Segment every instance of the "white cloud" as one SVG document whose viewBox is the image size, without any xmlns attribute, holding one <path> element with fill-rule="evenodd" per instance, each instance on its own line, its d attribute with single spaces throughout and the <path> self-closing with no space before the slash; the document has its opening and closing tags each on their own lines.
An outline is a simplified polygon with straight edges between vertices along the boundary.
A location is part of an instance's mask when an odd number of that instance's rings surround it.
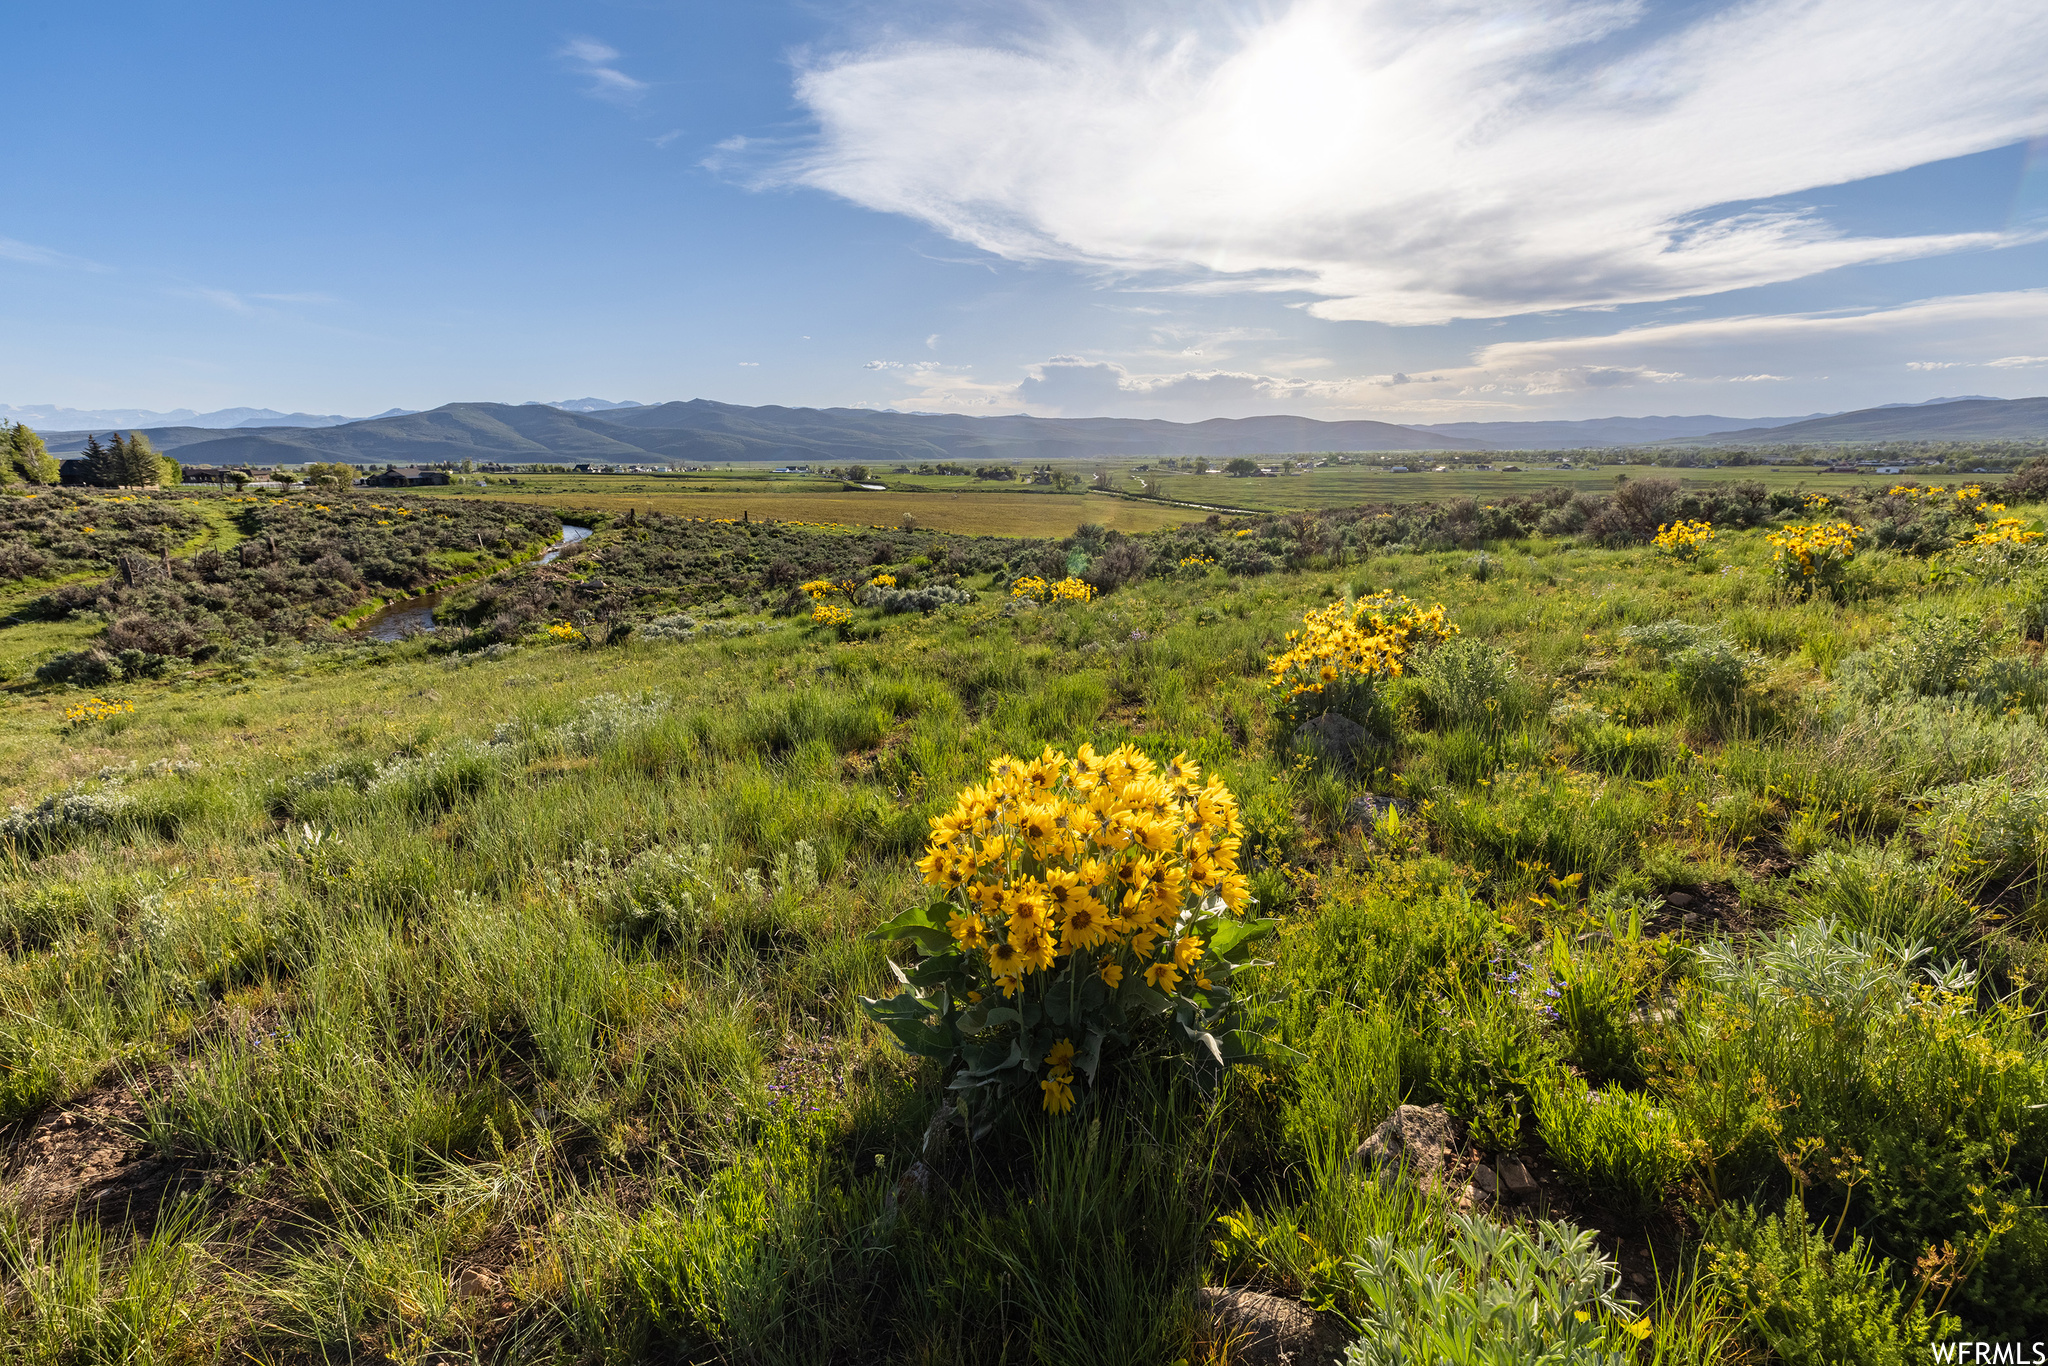
<svg viewBox="0 0 2048 1366">
<path fill-rule="evenodd" d="M 1213 0 L 1167 27 L 1148 5 L 1057 0 L 1023 11 L 1002 37 L 895 40 L 821 61 L 800 73 L 797 90 L 821 129 L 815 146 L 783 176 L 928 224 L 1006 258 L 1073 262 L 1207 292 L 1251 289 L 1311 292 L 1319 317 L 1414 323 L 1677 298 L 1787 280 L 1830 268 L 2016 241 L 1995 233 L 1853 238 L 1800 209 L 1705 216 L 1717 206 L 1788 195 L 2010 143 L 2041 131 L 2048 90 L 2048 8 L 2033 0 L 1988 0 L 1965 8 L 1935 0 L 1746 0 L 1658 30 L 1631 0 L 1471 0 L 1429 7 L 1393 0 Z"/>
<path fill-rule="evenodd" d="M 24 264 L 101 272 L 107 271 L 111 268 L 95 262 L 9 237 L 0 237 L 0 259 Z"/>
<path fill-rule="evenodd" d="M 1937 298 L 1889 308 L 1677 321 L 1582 337 L 1494 343 L 1478 348 L 1464 365 L 1424 373 L 1360 374 L 1311 378 L 1248 371 L 1184 370 L 1148 374 L 1111 360 L 1062 355 L 1030 367 L 1015 384 L 978 380 L 914 364 L 887 363 L 916 393 L 909 406 L 931 409 L 1026 409 L 1048 415 L 1135 415 L 1187 420 L 1285 411 L 1323 417 L 1371 417 L 1394 421 L 1537 416 L 1584 417 L 1655 411 L 1742 411 L 1753 398 L 1732 399 L 1725 386 L 1771 382 L 1774 405 L 1841 408 L 1895 401 L 1899 371 L 1916 355 L 1972 353 L 1999 358 L 1937 363 L 2015 369 L 2048 364 L 2048 357 L 2017 353 L 2048 332 L 2048 289 Z M 1674 409 L 1677 394 L 1700 408 Z M 1826 357 L 1828 373 L 1814 373 L 1818 357 Z M 1730 360 L 1758 368 L 1739 373 Z"/>
<path fill-rule="evenodd" d="M 1909 361 L 1906 368 L 1917 371 L 1930 372 L 1962 367 L 1968 363 L 1959 361 Z"/>
<path fill-rule="evenodd" d="M 570 40 L 556 53 L 590 81 L 584 92 L 592 97 L 619 104 L 637 103 L 649 87 L 647 83 L 628 76 L 614 65 L 622 54 L 616 49 L 593 38 L 579 37 Z"/>
</svg>

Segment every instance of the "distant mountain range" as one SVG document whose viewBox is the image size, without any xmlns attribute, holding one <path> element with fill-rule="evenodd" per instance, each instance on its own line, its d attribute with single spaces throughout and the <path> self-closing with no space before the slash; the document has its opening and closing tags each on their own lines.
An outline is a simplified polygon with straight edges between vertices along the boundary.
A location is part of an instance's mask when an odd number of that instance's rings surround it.
<svg viewBox="0 0 2048 1366">
<path fill-rule="evenodd" d="M 2048 396 L 2009 400 L 1982 398 L 1948 400 L 1932 404 L 1892 405 L 1837 414 L 1770 427 L 1758 426 L 1716 433 L 1695 440 L 1708 444 L 1776 444 L 1899 441 L 1995 440 L 2041 439 L 2048 436 Z"/>
<path fill-rule="evenodd" d="M 165 412 L 139 409 L 81 410 L 52 405 L 0 405 L 0 419 L 18 422 L 40 429 L 81 430 L 124 430 L 172 428 L 221 429 L 339 426 L 364 419 L 334 414 L 288 413 L 269 408 L 236 407 L 201 413 L 187 408 Z M 544 405 L 582 413 L 643 406 L 636 402 L 583 398 Z M 373 416 L 377 418 L 408 415 L 416 411 L 394 407 Z"/>
<path fill-rule="evenodd" d="M 329 460 L 369 464 L 472 460 L 528 463 L 553 461 L 621 463 L 712 462 L 882 463 L 911 461 L 1082 460 L 1111 455 L 1234 455 L 1316 451 L 1489 450 L 1479 441 L 1373 421 L 1326 422 L 1289 416 L 1213 420 L 1191 424 L 1135 419 L 1060 419 L 909 414 L 875 410 L 750 407 L 694 400 L 581 412 L 550 404 L 457 403 L 423 413 L 400 414 L 322 428 L 208 429 L 187 424 L 143 429 L 162 450 L 190 463 L 261 465 Z M 44 433 L 52 453 L 72 454 L 83 448 L 87 432 Z"/>
<path fill-rule="evenodd" d="M 1795 417 L 1744 419 L 1704 415 L 1517 422 L 1460 422 L 1411 425 L 1420 430 L 1479 441 L 1495 449 L 1563 449 L 1642 445 L 1670 439 L 1703 436 L 1737 427 L 1774 427 L 1803 420 Z"/>
<path fill-rule="evenodd" d="M 650 405 L 585 398 L 554 403 L 455 403 L 425 412 L 398 410 L 359 420 L 211 420 L 256 410 L 228 410 L 163 425 L 99 424 L 95 430 L 144 430 L 160 448 L 188 463 L 263 465 L 323 461 L 374 464 L 475 460 L 514 463 L 864 463 L 1088 460 L 1103 457 L 1569 449 L 1664 443 L 1729 444 L 2048 437 L 2048 399 L 1954 399 L 1800 418 L 1738 419 L 1706 415 L 1540 422 L 1471 422 L 1407 426 L 1367 420 L 1329 422 L 1287 415 L 1181 423 L 1147 419 L 987 417 L 842 408 L 745 407 L 699 399 Z M 88 430 L 44 432 L 52 453 L 73 455 L 84 447 Z"/>
<path fill-rule="evenodd" d="M 167 412 L 133 409 L 81 410 L 51 405 L 0 405 L 0 418 L 38 428 L 125 430 L 175 426 L 204 429 L 226 429 L 256 427 L 323 427 L 339 425 L 356 420 L 347 416 L 281 412 L 270 408 L 235 407 L 202 413 L 186 408 Z"/>
</svg>

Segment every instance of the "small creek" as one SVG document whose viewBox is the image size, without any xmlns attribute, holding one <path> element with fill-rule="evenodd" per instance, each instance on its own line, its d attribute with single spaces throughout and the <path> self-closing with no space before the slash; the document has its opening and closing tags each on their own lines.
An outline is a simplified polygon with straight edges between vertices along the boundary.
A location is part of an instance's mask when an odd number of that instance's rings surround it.
<svg viewBox="0 0 2048 1366">
<path fill-rule="evenodd" d="M 434 613 L 442 597 L 439 592 L 393 602 L 373 614 L 353 628 L 352 634 L 362 639 L 383 643 L 395 642 L 415 633 L 435 629 Z M 592 535 L 591 528 L 563 525 L 561 539 L 541 555 L 539 563 L 553 562 L 566 548 Z"/>
</svg>

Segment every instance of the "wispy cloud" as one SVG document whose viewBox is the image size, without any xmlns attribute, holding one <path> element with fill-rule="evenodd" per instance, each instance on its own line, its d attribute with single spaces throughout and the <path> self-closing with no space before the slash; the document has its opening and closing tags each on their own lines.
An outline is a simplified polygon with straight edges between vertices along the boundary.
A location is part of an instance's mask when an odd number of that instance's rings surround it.
<svg viewBox="0 0 2048 1366">
<path fill-rule="evenodd" d="M 611 103 L 627 105 L 637 103 L 650 87 L 647 83 L 627 75 L 615 65 L 622 55 L 618 50 L 598 40 L 580 36 L 567 42 L 557 54 L 589 81 L 585 94 Z"/>
<path fill-rule="evenodd" d="M 110 272 L 111 267 L 83 258 L 8 237 L 0 237 L 0 259 L 23 264 L 97 272 Z"/>
<path fill-rule="evenodd" d="M 1983 363 L 1990 367 L 2004 369 L 2015 369 L 2048 366 L 2048 357 L 2016 355 L 1990 360 Z"/>
<path fill-rule="evenodd" d="M 2002 233 L 1849 236 L 1806 208 L 1730 209 L 2015 142 L 2039 132 L 2048 89 L 2048 8 L 2033 0 L 1988 0 L 1962 9 L 1938 0 L 1757 0 L 1698 10 L 1674 27 L 1631 0 L 1473 0 L 1447 7 L 1391 0 L 1210 0 L 1169 30 L 1134 0 L 1016 0 L 998 33 L 895 41 L 822 59 L 800 73 L 796 90 L 819 124 L 817 144 L 782 175 L 933 227 L 1005 258 L 1065 261 L 1192 291 L 1305 291 L 1320 317 L 1418 323 L 1664 300 L 1763 285 L 1838 267 L 2011 243 Z"/>
</svg>

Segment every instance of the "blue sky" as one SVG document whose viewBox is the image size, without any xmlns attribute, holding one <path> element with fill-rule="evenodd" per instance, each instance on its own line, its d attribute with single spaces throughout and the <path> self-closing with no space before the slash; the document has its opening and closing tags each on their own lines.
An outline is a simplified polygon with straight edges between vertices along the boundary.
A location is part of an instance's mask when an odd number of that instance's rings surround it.
<svg viewBox="0 0 2048 1366">
<path fill-rule="evenodd" d="M 2048 394 L 2048 5 L 1828 0 L 1770 4 L 1336 3 L 1332 0 L 931 4 L 665 3 L 117 3 L 9 8 L 0 22 L 11 86 L 0 112 L 0 403 L 200 410 L 244 404 L 351 415 L 452 401 L 603 397 L 1195 418 L 1278 411 L 1413 421 L 1695 412 L 1781 416 L 1952 394 Z"/>
</svg>

